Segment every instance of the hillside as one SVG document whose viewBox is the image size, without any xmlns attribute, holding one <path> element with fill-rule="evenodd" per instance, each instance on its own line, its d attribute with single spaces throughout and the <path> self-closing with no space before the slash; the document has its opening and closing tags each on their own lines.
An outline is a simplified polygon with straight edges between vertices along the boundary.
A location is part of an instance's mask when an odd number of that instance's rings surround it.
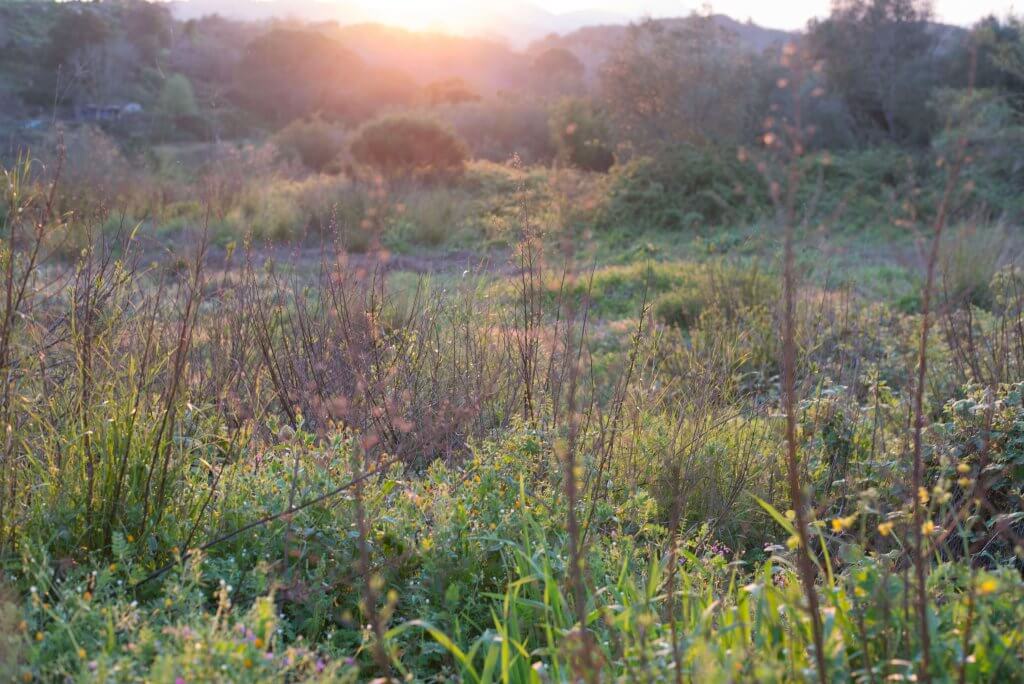
<svg viewBox="0 0 1024 684">
<path fill-rule="evenodd" d="M 588 74 L 593 76 L 611 53 L 618 49 L 626 42 L 631 29 L 629 24 L 610 24 L 584 27 L 563 35 L 550 35 L 529 45 L 528 52 L 537 53 L 550 48 L 564 48 L 576 55 L 586 66 Z M 740 22 L 727 16 L 718 14 L 710 17 L 716 26 L 733 38 L 735 46 L 742 51 L 760 54 L 766 50 L 778 47 L 800 34 L 761 27 L 751 23 Z M 686 17 L 649 20 L 652 25 L 668 31 L 679 30 L 694 20 Z"/>
</svg>

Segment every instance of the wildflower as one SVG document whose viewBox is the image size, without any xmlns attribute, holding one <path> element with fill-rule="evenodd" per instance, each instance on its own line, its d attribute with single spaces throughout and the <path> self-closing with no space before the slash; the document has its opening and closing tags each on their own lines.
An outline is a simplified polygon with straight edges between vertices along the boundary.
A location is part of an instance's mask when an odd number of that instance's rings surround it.
<svg viewBox="0 0 1024 684">
<path fill-rule="evenodd" d="M 132 534 L 128 534 L 126 537 L 126 538 L 129 543 L 133 543 L 135 540 L 134 536 Z"/>
<path fill-rule="evenodd" d="M 788 538 L 786 542 L 786 546 L 791 550 L 795 550 L 800 547 L 801 544 L 799 536 L 794 534 Z"/>
<path fill-rule="evenodd" d="M 172 607 L 173 603 L 172 599 L 168 597 L 168 598 L 165 599 L 164 604 L 165 608 L 169 608 Z"/>
<path fill-rule="evenodd" d="M 981 582 L 978 587 L 978 593 L 981 595 L 986 595 L 994 593 L 998 588 L 998 583 L 995 579 L 989 578 Z"/>
<path fill-rule="evenodd" d="M 253 661 L 249 658 L 245 658 L 243 662 L 243 666 L 247 669 L 251 669 L 253 665 Z"/>
<path fill-rule="evenodd" d="M 254 641 L 254 644 L 255 648 L 259 649 L 263 649 L 264 642 L 262 638 L 257 637 Z"/>
<path fill-rule="evenodd" d="M 35 639 L 37 642 L 41 642 L 44 638 L 43 632 L 39 631 L 38 630 L 35 634 Z"/>
<path fill-rule="evenodd" d="M 971 468 L 969 464 L 965 463 L 959 463 L 956 468 L 957 472 L 964 474 L 970 472 Z"/>
<path fill-rule="evenodd" d="M 92 597 L 92 595 L 90 591 L 85 591 L 82 597 L 86 602 L 91 601 Z"/>
<path fill-rule="evenodd" d="M 796 512 L 792 509 L 790 509 L 785 512 L 785 516 L 787 520 L 794 521 L 796 517 Z"/>
<path fill-rule="evenodd" d="M 109 571 L 112 572 L 116 572 L 117 568 L 117 564 L 116 563 L 112 563 L 109 567 Z"/>
<path fill-rule="evenodd" d="M 894 527 L 894 523 L 890 521 L 880 523 L 877 527 L 878 531 L 883 537 L 889 536 L 892 532 Z"/>
<path fill-rule="evenodd" d="M 77 653 L 78 657 L 81 659 L 85 659 L 87 655 L 87 652 L 82 648 L 78 648 Z"/>
<path fill-rule="evenodd" d="M 958 479 L 957 484 L 963 489 L 969 488 L 972 484 L 972 480 L 966 477 L 962 477 Z"/>
<path fill-rule="evenodd" d="M 921 527 L 921 531 L 922 535 L 931 535 L 935 531 L 936 527 L 933 521 L 929 520 L 923 523 Z"/>
<path fill-rule="evenodd" d="M 926 505 L 929 501 L 929 494 L 926 488 L 922 486 L 918 490 L 918 496 L 919 500 L 922 505 Z"/>
<path fill-rule="evenodd" d="M 836 533 L 840 533 L 852 527 L 857 517 L 856 513 L 843 518 L 836 518 L 831 521 L 832 530 Z"/>
</svg>

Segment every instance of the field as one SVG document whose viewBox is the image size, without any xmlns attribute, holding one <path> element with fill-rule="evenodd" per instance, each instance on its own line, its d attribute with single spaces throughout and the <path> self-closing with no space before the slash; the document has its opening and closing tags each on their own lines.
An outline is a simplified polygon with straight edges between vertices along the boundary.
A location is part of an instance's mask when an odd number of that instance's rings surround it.
<svg viewBox="0 0 1024 684">
<path fill-rule="evenodd" d="M 569 99 L 537 93 L 513 102 L 468 97 L 453 80 L 425 88 L 438 107 L 409 102 L 363 113 L 347 102 L 287 116 L 256 98 L 267 81 L 218 110 L 180 81 L 151 93 L 160 106 L 185 108 L 143 124 L 53 124 L 0 156 L 0 529 L 0 679 L 14 681 L 207 682 L 657 682 L 1019 682 L 1024 680 L 1024 174 L 1018 75 L 936 89 L 929 104 L 946 118 L 914 140 L 924 110 L 905 117 L 905 136 L 856 128 L 857 145 L 812 137 L 828 124 L 814 60 L 789 43 L 767 73 L 768 120 L 738 124 L 736 136 L 671 128 L 669 145 L 643 127 L 665 124 L 609 101 L 631 77 Z M 247 39 L 287 50 L 276 28 L 210 19 L 188 30 Z M 46 3 L 15 29 L 42 46 L 60 10 Z M 1009 53 L 994 48 L 973 63 L 981 79 Z M 112 26 L 144 3 L 104 6 Z M 1007 22 L 999 35 L 1020 51 L 1020 22 Z M 369 108 L 372 77 L 346 93 Z M 30 82 L 27 62 L 0 75 Z M 341 60 L 326 32 L 316 49 Z M 192 55 L 172 41 L 156 52 Z M 667 119 L 685 122 L 690 99 Z"/>
</svg>

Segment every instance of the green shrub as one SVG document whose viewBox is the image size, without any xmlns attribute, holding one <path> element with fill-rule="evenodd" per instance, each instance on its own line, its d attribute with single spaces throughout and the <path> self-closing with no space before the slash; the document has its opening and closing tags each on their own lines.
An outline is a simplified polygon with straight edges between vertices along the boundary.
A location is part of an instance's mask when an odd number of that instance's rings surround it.
<svg viewBox="0 0 1024 684">
<path fill-rule="evenodd" d="M 344 138 L 335 127 L 317 116 L 310 119 L 301 119 L 293 121 L 274 136 L 274 142 L 282 152 L 295 157 L 306 167 L 316 172 L 337 171 L 339 158 L 344 150 Z"/>
<path fill-rule="evenodd" d="M 942 251 L 938 288 L 944 300 L 956 306 L 969 305 L 990 309 L 994 303 L 992 284 L 1002 264 L 1009 238 L 1002 227 L 987 227 L 979 228 L 970 224 L 951 232 Z"/>
<path fill-rule="evenodd" d="M 432 113 L 451 126 L 458 136 L 466 142 L 474 158 L 503 163 L 516 156 L 525 164 L 546 164 L 555 158 L 556 152 L 549 131 L 549 114 L 545 105 L 535 99 L 503 97 L 499 99 L 445 106 L 433 109 Z"/>
<path fill-rule="evenodd" d="M 402 237 L 407 237 L 413 244 L 435 246 L 442 244 L 460 227 L 466 210 L 464 199 L 447 187 L 437 187 L 418 190 L 402 197 L 402 211 L 394 218 L 394 223 Z"/>
<path fill-rule="evenodd" d="M 560 160 L 583 170 L 605 173 L 615 164 L 615 157 L 611 148 L 609 127 L 602 113 L 586 100 L 575 98 L 566 98 L 557 105 L 551 115 L 551 132 Z"/>
<path fill-rule="evenodd" d="M 443 177 L 461 174 L 467 161 L 468 153 L 464 143 L 448 129 L 435 120 L 410 116 L 387 116 L 370 122 L 361 127 L 352 140 L 351 151 L 357 161 L 389 177 Z"/>
<path fill-rule="evenodd" d="M 734 319 L 751 307 L 760 306 L 770 307 L 777 301 L 779 294 L 777 279 L 759 270 L 756 266 L 750 267 L 720 263 L 712 263 L 692 273 L 693 277 L 681 285 L 658 297 L 654 305 L 655 316 L 667 324 L 687 329 L 696 325 L 704 311 L 715 309 L 727 319 Z"/>
<path fill-rule="evenodd" d="M 763 180 L 751 166 L 737 160 L 734 154 L 712 148 L 699 148 L 684 145 L 672 147 L 655 157 L 640 157 L 614 171 L 608 195 L 598 213 L 598 224 L 603 227 L 630 226 L 640 230 L 647 229 L 681 230 L 702 226 L 717 226 L 748 222 L 763 212 L 767 204 L 767 195 Z"/>
</svg>

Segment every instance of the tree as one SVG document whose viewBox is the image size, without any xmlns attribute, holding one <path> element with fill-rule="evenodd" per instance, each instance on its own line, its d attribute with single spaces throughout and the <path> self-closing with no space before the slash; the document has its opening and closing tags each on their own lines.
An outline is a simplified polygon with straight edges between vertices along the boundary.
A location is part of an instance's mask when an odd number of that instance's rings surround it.
<svg viewBox="0 0 1024 684">
<path fill-rule="evenodd" d="M 582 93 L 585 68 L 582 62 L 568 49 L 555 47 L 544 50 L 535 58 L 531 66 L 532 77 L 542 93 L 563 95 Z"/>
<path fill-rule="evenodd" d="M 931 128 L 927 104 L 931 90 L 936 86 L 939 72 L 936 52 L 936 36 L 929 24 L 931 9 L 928 0 L 838 0 L 827 20 L 810 22 L 807 39 L 812 57 L 823 65 L 829 87 L 841 98 L 864 135 L 869 139 L 881 137 L 898 142 L 919 140 L 926 137 Z"/>
<path fill-rule="evenodd" d="M 632 27 L 624 44 L 609 57 L 600 73 L 602 98 L 616 128 L 631 145 L 641 152 L 653 152 L 669 143 L 728 144 L 737 142 L 746 136 L 761 113 L 756 104 L 761 95 L 755 81 L 756 70 L 753 58 L 736 48 L 734 36 L 716 24 L 711 16 L 694 15 L 681 22 L 648 21 Z"/>
<path fill-rule="evenodd" d="M 479 101 L 481 97 L 462 79 L 456 77 L 433 82 L 424 87 L 424 95 L 428 104 L 435 106 L 443 104 L 460 104 Z"/>
<path fill-rule="evenodd" d="M 236 98 L 270 123 L 281 124 L 319 112 L 332 118 L 356 121 L 366 117 L 385 105 L 403 103 L 412 100 L 416 87 L 405 74 L 391 69 L 370 67 L 354 53 L 320 31 L 278 28 L 270 31 L 254 39 L 247 45 L 236 70 Z"/>
<path fill-rule="evenodd" d="M 956 56 L 956 62 L 970 65 L 969 49 L 974 48 L 976 52 L 974 83 L 976 88 L 994 88 L 1010 96 L 1019 111 L 1024 109 L 1024 22 L 1012 17 L 1003 21 L 991 16 L 982 20 L 972 28 L 970 37 Z M 964 68 L 952 81 L 963 87 L 970 76 Z"/>
<path fill-rule="evenodd" d="M 52 67 L 68 66 L 73 58 L 90 49 L 100 47 L 112 36 L 112 30 L 100 12 L 92 9 L 74 7 L 59 12 L 56 20 L 49 33 L 48 58 Z"/>
<path fill-rule="evenodd" d="M 607 172 L 616 161 L 611 148 L 609 129 L 603 113 L 596 109 L 591 102 L 578 98 L 565 98 L 555 107 L 551 117 L 551 131 L 560 159 L 564 162 L 585 170 Z"/>
<path fill-rule="evenodd" d="M 337 163 L 344 146 L 344 139 L 337 129 L 319 117 L 315 116 L 309 120 L 295 120 L 276 134 L 273 139 L 276 146 L 285 153 L 297 157 L 308 169 L 319 172 L 338 169 Z"/>
<path fill-rule="evenodd" d="M 341 107 L 337 93 L 365 66 L 357 56 L 333 40 L 316 31 L 292 29 L 274 29 L 251 41 L 246 47 L 237 68 L 237 94 L 243 103 L 271 122 L 282 124 L 320 110 L 331 109 L 336 115 Z"/>
<path fill-rule="evenodd" d="M 126 38 L 139 51 L 139 56 L 144 64 L 151 65 L 156 63 L 161 50 L 169 46 L 172 38 L 172 19 L 168 9 L 158 3 L 136 1 L 125 5 L 122 17 L 122 24 Z"/>
<path fill-rule="evenodd" d="M 188 78 L 180 74 L 173 74 L 164 81 L 157 103 L 158 111 L 164 116 L 170 119 L 177 119 L 188 116 L 195 116 L 198 112 L 192 85 Z"/>
</svg>

